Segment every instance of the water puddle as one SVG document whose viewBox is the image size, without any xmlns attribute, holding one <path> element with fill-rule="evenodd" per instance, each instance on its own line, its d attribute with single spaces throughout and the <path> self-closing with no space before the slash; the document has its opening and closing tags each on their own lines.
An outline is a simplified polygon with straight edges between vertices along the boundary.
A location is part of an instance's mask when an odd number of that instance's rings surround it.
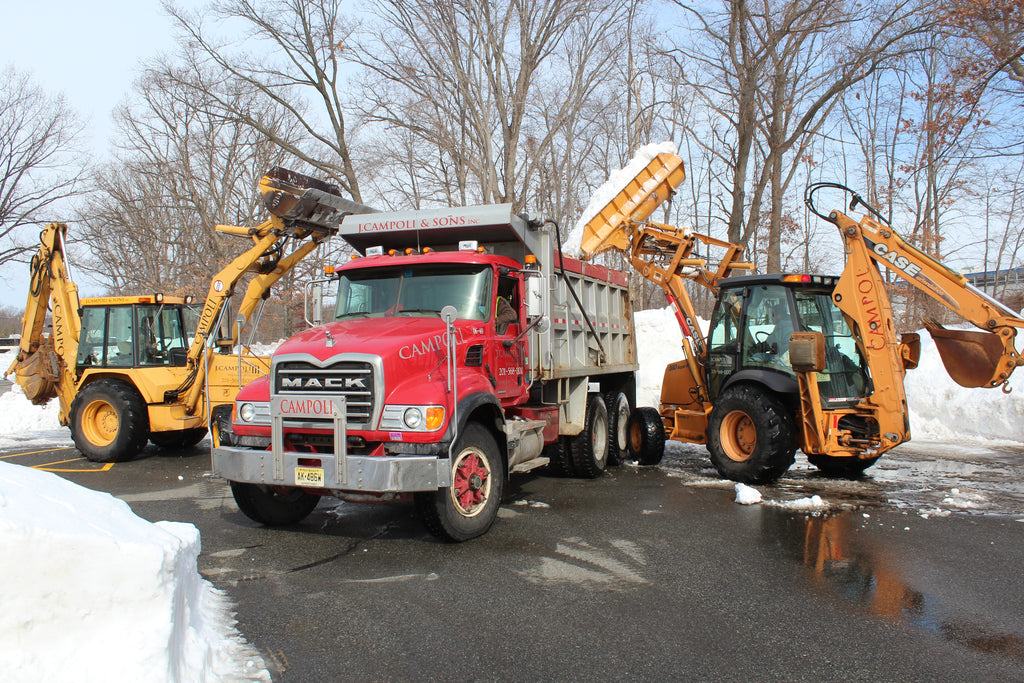
<svg viewBox="0 0 1024 683">
<path fill-rule="evenodd" d="M 986 626 L 984 615 L 964 615 L 954 613 L 943 596 L 917 590 L 885 556 L 884 550 L 864 548 L 854 540 L 857 517 L 849 513 L 814 516 L 795 515 L 764 507 L 762 520 L 765 537 L 781 547 L 807 570 L 809 579 L 850 603 L 880 618 L 903 623 L 928 631 L 940 634 L 949 640 L 970 649 L 1024 661 L 1024 635 Z"/>
</svg>

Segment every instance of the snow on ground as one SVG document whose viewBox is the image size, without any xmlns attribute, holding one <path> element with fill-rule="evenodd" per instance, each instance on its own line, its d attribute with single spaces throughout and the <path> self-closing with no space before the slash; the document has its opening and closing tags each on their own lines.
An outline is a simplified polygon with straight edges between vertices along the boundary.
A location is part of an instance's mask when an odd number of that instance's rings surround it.
<svg viewBox="0 0 1024 683">
<path fill-rule="evenodd" d="M 197 558 L 201 549 L 200 534 L 194 525 L 177 522 L 151 523 L 134 515 L 127 504 L 105 493 L 91 491 L 52 474 L 0 461 L 0 605 L 0 679 L 7 681 L 178 681 L 271 680 L 261 656 L 237 632 L 228 599 L 197 573 Z M 58 423 L 58 401 L 33 407 L 16 383 L 0 397 L 0 447 L 72 446 L 69 431 Z M 6 370 L 15 356 L 12 350 L 0 354 L 0 370 Z"/>
</svg>

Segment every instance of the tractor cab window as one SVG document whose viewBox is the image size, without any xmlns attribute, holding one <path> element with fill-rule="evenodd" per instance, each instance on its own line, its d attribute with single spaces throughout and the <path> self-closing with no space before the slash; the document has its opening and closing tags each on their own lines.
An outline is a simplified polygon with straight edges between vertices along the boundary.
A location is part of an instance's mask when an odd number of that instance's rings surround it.
<svg viewBox="0 0 1024 683">
<path fill-rule="evenodd" d="M 185 348 L 185 339 L 181 322 L 180 309 L 175 306 L 140 306 L 136 306 L 136 335 L 138 359 L 138 365 L 172 365 L 172 350 Z"/>
<path fill-rule="evenodd" d="M 854 403 L 865 395 L 870 383 L 866 362 L 860 353 L 854 336 L 843 315 L 833 302 L 830 293 L 801 290 L 795 290 L 796 305 L 805 330 L 821 332 L 825 336 L 826 364 L 825 370 L 817 374 L 819 389 L 823 401 L 828 408 L 848 403 Z"/>
<path fill-rule="evenodd" d="M 745 321 L 744 348 L 744 363 L 749 366 L 760 366 L 774 369 L 789 373 L 793 373 L 789 360 L 789 341 L 791 333 L 800 327 L 790 307 L 788 291 L 784 286 L 762 286 L 751 290 Z"/>
</svg>

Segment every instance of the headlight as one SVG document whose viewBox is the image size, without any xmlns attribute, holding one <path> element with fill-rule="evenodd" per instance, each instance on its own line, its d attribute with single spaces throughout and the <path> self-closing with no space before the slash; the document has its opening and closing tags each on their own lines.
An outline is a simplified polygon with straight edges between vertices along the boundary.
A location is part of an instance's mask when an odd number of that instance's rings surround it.
<svg viewBox="0 0 1024 683">
<path fill-rule="evenodd" d="M 422 425 L 423 419 L 423 415 L 419 408 L 413 407 L 405 409 L 403 416 L 403 422 L 409 429 L 416 430 Z"/>
<path fill-rule="evenodd" d="M 256 407 L 251 403 L 244 403 L 239 406 L 238 415 L 241 420 L 245 422 L 251 422 L 254 418 L 256 414 Z"/>
</svg>

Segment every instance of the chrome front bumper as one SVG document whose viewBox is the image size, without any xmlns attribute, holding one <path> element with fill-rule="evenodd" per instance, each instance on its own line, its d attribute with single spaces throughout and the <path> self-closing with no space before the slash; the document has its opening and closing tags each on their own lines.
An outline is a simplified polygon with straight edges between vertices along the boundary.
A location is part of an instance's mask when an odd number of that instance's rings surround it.
<svg viewBox="0 0 1024 683">
<path fill-rule="evenodd" d="M 431 491 L 451 486 L 451 468 L 448 460 L 430 456 L 386 456 L 376 457 L 339 454 L 284 451 L 276 455 L 273 451 L 231 447 L 213 448 L 213 473 L 231 481 L 260 484 L 348 491 L 383 492 L 404 492 Z M 310 479 L 311 471 L 315 477 L 318 470 L 323 483 Z M 309 460 L 320 460 L 319 467 L 308 466 Z"/>
</svg>

